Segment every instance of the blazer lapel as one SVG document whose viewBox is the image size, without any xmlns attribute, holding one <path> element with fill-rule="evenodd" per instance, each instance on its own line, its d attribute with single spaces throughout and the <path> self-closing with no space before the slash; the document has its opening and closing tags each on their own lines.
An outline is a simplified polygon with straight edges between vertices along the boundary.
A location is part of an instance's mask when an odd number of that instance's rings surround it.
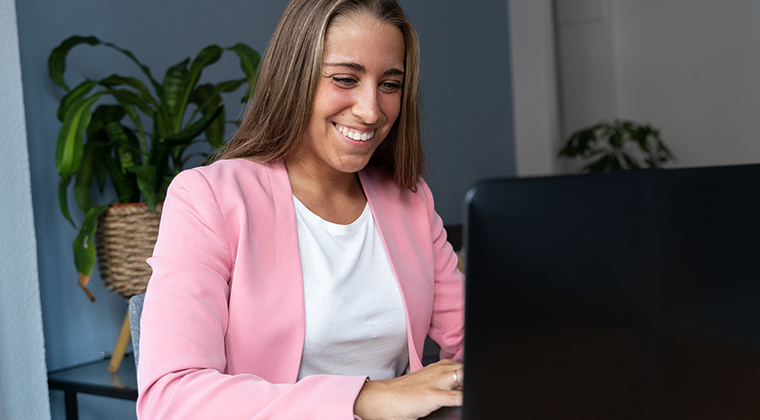
<svg viewBox="0 0 760 420">
<path fill-rule="evenodd" d="M 361 182 L 371 210 L 381 236 L 394 273 L 399 285 L 407 317 L 407 326 L 410 349 L 410 363 L 414 369 L 421 367 L 421 356 L 425 338 L 430 320 L 430 315 L 432 308 L 432 286 L 429 294 L 430 298 L 425 300 L 426 292 L 425 279 L 430 277 L 419 271 L 423 264 L 413 264 L 411 260 L 416 260 L 414 249 L 414 228 L 409 224 L 403 201 L 407 191 L 401 191 L 390 181 L 385 180 L 371 168 L 359 172 Z"/>
</svg>

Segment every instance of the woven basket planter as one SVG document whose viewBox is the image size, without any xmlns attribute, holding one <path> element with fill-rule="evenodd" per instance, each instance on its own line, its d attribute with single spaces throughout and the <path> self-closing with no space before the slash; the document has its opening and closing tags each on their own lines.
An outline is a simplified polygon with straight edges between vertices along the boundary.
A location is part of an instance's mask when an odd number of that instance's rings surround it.
<svg viewBox="0 0 760 420">
<path fill-rule="evenodd" d="M 115 204 L 99 216 L 96 234 L 96 244 L 99 268 L 101 276 L 106 286 L 112 291 L 127 298 L 145 292 L 152 271 L 146 261 L 152 254 L 157 237 L 162 206 L 158 205 L 153 213 L 149 212 L 145 203 Z"/>
</svg>

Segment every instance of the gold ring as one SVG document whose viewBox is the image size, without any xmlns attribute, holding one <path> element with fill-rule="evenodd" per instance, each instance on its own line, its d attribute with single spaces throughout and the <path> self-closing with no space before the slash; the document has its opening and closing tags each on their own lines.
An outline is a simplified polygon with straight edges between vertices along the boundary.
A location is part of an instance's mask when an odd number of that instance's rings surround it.
<svg viewBox="0 0 760 420">
<path fill-rule="evenodd" d="M 457 375 L 458 370 L 458 369 L 454 371 L 453 377 L 454 381 L 458 388 L 461 387 L 461 386 L 458 380 L 458 373 Z"/>
</svg>

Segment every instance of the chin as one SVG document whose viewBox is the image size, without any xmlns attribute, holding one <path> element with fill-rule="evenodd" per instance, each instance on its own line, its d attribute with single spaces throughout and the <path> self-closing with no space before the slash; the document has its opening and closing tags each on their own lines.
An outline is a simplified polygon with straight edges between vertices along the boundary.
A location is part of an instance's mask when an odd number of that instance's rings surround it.
<svg viewBox="0 0 760 420">
<path fill-rule="evenodd" d="M 364 160 L 360 161 L 345 162 L 337 166 L 339 170 L 345 173 L 355 173 L 360 171 L 366 167 L 369 163 L 369 159 Z"/>
</svg>

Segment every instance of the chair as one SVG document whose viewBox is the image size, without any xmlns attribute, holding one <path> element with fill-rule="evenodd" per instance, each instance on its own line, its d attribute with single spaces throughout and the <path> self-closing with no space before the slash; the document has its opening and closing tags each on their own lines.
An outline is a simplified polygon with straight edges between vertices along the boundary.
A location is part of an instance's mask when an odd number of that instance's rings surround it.
<svg viewBox="0 0 760 420">
<path fill-rule="evenodd" d="M 133 347 L 134 361 L 137 368 L 139 356 L 140 326 L 140 321 L 143 305 L 145 294 L 141 294 L 133 296 L 129 300 L 129 309 L 128 311 L 132 342 Z"/>
</svg>

